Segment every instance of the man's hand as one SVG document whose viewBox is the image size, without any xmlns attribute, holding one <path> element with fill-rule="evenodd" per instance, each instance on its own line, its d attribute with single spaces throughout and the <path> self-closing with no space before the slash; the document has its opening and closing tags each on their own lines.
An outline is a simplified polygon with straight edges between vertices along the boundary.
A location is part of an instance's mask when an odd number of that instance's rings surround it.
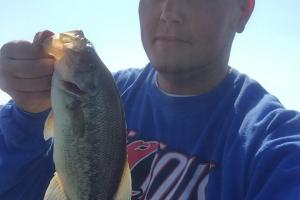
<svg viewBox="0 0 300 200">
<path fill-rule="evenodd" d="M 19 107 L 28 112 L 36 113 L 44 111 L 51 107 L 50 98 L 51 81 L 54 68 L 54 60 L 52 56 L 47 55 L 43 49 L 39 45 L 45 38 L 51 36 L 53 33 L 45 31 L 36 35 L 33 43 L 25 41 L 15 41 L 7 43 L 2 46 L 0 53 L 0 88 L 11 96 Z"/>
</svg>

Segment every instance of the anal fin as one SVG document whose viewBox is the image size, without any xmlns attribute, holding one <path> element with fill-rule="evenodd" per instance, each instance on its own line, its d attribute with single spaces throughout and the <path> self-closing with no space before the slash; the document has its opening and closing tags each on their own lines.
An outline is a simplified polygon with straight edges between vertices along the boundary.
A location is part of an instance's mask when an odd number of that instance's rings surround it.
<svg viewBox="0 0 300 200">
<path fill-rule="evenodd" d="M 44 197 L 44 200 L 69 200 L 69 199 L 65 193 L 63 187 L 63 185 L 60 179 L 58 174 L 56 172 L 49 185 L 47 189 L 46 193 Z"/>
</svg>

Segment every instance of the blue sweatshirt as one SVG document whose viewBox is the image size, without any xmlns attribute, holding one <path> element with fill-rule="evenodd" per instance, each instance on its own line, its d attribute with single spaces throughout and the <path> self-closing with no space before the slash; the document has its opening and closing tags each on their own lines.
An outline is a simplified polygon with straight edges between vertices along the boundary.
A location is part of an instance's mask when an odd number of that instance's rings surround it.
<svg viewBox="0 0 300 200">
<path fill-rule="evenodd" d="M 195 96 L 179 96 L 167 94 L 159 89 L 156 83 L 156 72 L 150 64 L 143 69 L 130 69 L 114 74 L 124 105 L 126 115 L 128 131 L 128 143 L 127 147 L 130 167 L 132 172 L 133 186 L 132 199 L 173 199 L 238 200 L 263 200 L 268 199 L 277 200 L 300 200 L 300 112 L 286 110 L 277 99 L 266 91 L 255 81 L 233 69 L 221 83 L 210 92 Z M 35 199 L 42 199 L 47 186 L 54 172 L 54 166 L 52 158 L 52 141 L 43 141 L 43 126 L 47 113 L 34 114 L 26 113 L 17 108 L 13 101 L 2 107 L 0 114 L 0 200 Z"/>
</svg>

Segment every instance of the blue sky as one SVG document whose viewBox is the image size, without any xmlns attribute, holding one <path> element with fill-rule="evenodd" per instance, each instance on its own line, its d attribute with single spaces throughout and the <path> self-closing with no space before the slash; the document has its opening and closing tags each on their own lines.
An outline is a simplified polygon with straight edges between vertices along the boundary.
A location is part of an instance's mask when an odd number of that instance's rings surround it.
<svg viewBox="0 0 300 200">
<path fill-rule="evenodd" d="M 93 43 L 102 59 L 111 71 L 133 67 L 142 67 L 146 65 L 148 60 L 144 52 L 140 41 L 140 37 L 138 15 L 138 0 L 118 1 L 91 0 L 77 1 L 66 0 L 62 1 L 58 0 L 30 0 L 26 1 L 22 0 L 2 0 L 0 10 L 0 25 L 1 29 L 0 38 L 0 47 L 6 42 L 12 40 L 31 40 L 36 32 L 47 29 L 57 32 L 61 32 L 76 29 L 82 29 L 86 35 Z M 245 31 L 237 36 L 233 45 L 230 61 L 230 65 L 238 70 L 247 74 L 258 81 L 271 93 L 278 97 L 287 108 L 292 109 L 300 110 L 300 7 L 300 0 L 257 0 L 255 11 L 247 26 Z M 5 94 L 0 91 L 0 104 L 4 103 L 10 98 Z"/>
</svg>

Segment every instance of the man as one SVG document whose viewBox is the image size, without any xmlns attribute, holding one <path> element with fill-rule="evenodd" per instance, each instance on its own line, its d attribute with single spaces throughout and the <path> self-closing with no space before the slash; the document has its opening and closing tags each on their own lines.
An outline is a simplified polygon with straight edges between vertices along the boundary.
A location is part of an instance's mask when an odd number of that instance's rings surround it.
<svg viewBox="0 0 300 200">
<path fill-rule="evenodd" d="M 278 100 L 262 88 L 258 83 L 228 66 L 228 61 L 232 42 L 236 33 L 242 32 L 253 10 L 254 2 L 250 0 L 140 0 L 139 12 L 140 16 L 142 41 L 150 62 L 144 69 L 130 69 L 113 74 L 124 104 L 128 129 L 128 152 L 133 181 L 132 199 L 174 199 L 241 200 L 286 199 L 291 200 L 300 199 L 300 116 L 298 112 L 285 110 Z M 15 42 L 4 45 L 1 50 L 1 88 L 12 96 L 13 100 L 2 108 L 0 115 L 0 199 L 41 199 L 54 172 L 51 141 L 44 141 L 42 135 L 45 118 L 50 107 L 49 93 L 51 76 L 53 71 L 53 59 L 44 53 L 34 44 L 27 42 Z M 37 34 L 35 41 L 40 40 L 47 33 Z"/>
</svg>

